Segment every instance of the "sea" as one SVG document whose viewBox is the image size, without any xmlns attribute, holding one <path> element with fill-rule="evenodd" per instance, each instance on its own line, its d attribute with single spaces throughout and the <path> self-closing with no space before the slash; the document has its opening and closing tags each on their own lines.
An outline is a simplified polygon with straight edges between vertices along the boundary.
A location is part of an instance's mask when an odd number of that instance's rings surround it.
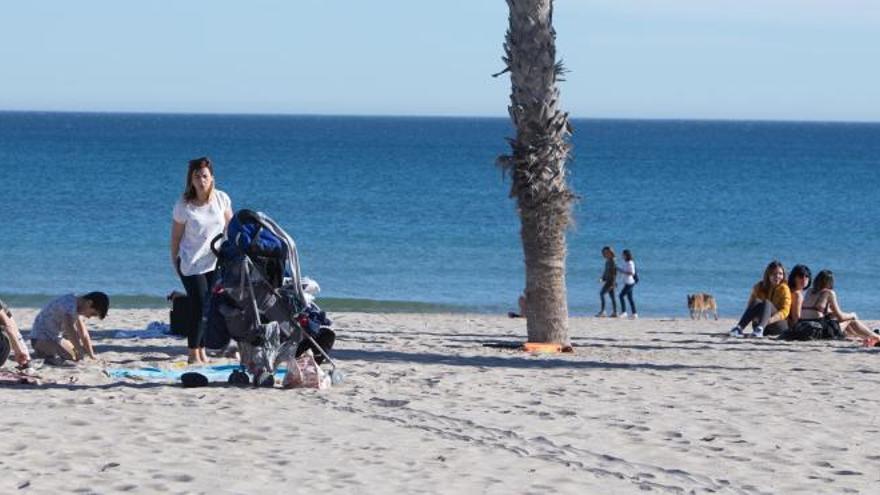
<svg viewBox="0 0 880 495">
<path fill-rule="evenodd" d="M 388 117 L 45 113 L 0 112 L 0 297 L 13 306 L 39 306 L 56 294 L 99 290 L 110 293 L 114 307 L 166 307 L 165 295 L 182 287 L 170 261 L 171 210 L 184 187 L 187 160 L 206 154 L 214 160 L 217 186 L 231 196 L 234 208 L 261 210 L 279 223 L 296 241 L 303 272 L 322 286 L 318 302 L 327 310 L 505 313 L 514 309 L 525 280 L 516 203 L 509 197 L 510 181 L 495 164 L 514 132 L 507 119 Z M 728 121 L 574 120 L 569 181 L 578 198 L 568 236 L 567 281 L 570 313 L 587 316 L 598 311 L 602 246 L 632 250 L 640 276 L 634 297 L 642 317 L 687 317 L 686 295 L 697 291 L 715 294 L 722 316 L 734 316 L 743 310 L 750 289 L 771 260 L 833 270 L 842 308 L 866 318 L 880 318 L 880 200 L 880 124 Z"/>
</svg>

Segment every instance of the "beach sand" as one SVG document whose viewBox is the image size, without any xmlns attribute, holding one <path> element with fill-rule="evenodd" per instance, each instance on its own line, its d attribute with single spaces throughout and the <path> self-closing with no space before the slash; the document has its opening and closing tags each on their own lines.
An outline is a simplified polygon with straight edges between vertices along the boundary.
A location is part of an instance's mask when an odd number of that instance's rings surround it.
<svg viewBox="0 0 880 495">
<path fill-rule="evenodd" d="M 5 447 L 0 461 L 0 493 L 270 493 L 316 491 L 352 493 L 877 493 L 880 487 L 880 349 L 864 349 L 849 341 L 796 343 L 725 338 L 730 321 L 572 319 L 574 354 L 536 356 L 483 344 L 514 344 L 524 341 L 524 320 L 482 315 L 340 313 L 332 315 L 339 338 L 334 355 L 346 373 L 346 383 L 328 390 L 236 389 L 222 384 L 198 389 L 107 377 L 98 363 L 71 368 L 43 366 L 36 372 L 48 381 L 39 387 L 11 386 L 0 388 L 0 437 Z M 152 320 L 167 320 L 166 310 L 112 310 L 105 321 L 91 323 L 97 350 L 106 367 L 173 366 L 184 358 L 184 340 L 170 338 L 118 339 L 114 331 L 143 329 Z M 14 309 L 21 327 L 29 329 L 36 310 Z"/>
</svg>

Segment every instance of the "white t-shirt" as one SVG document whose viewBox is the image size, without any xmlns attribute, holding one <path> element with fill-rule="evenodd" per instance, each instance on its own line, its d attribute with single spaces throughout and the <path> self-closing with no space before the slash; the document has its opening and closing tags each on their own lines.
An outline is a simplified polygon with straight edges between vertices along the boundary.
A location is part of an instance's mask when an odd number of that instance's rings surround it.
<svg viewBox="0 0 880 495">
<path fill-rule="evenodd" d="M 618 272 L 621 276 L 622 282 L 626 285 L 631 285 L 635 284 L 634 273 L 635 275 L 635 265 L 634 261 L 625 261 L 622 267 L 618 268 Z M 625 271 L 630 272 L 631 274 L 622 273 Z"/>
<path fill-rule="evenodd" d="M 184 232 L 179 245 L 180 270 L 183 275 L 188 276 L 210 272 L 215 269 L 217 260 L 210 248 L 210 241 L 225 230 L 225 212 L 231 211 L 231 201 L 227 194 L 222 191 L 215 189 L 208 203 L 200 206 L 187 202 L 182 198 L 178 200 L 173 209 L 173 218 L 175 222 L 185 224 Z"/>
<path fill-rule="evenodd" d="M 35 319 L 31 329 L 30 338 L 33 340 L 46 340 L 56 342 L 60 340 L 64 326 L 65 321 L 73 322 L 78 318 L 77 309 L 77 297 L 73 294 L 67 294 L 51 301 L 39 312 Z"/>
</svg>

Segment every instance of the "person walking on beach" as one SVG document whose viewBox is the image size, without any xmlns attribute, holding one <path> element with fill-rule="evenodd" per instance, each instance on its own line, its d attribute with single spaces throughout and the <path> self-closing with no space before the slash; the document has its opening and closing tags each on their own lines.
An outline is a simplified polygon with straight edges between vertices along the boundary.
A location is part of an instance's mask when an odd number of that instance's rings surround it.
<svg viewBox="0 0 880 495">
<path fill-rule="evenodd" d="M 605 295 L 609 294 L 612 305 L 613 311 L 611 315 L 612 318 L 617 317 L 617 302 L 615 298 L 615 293 L 617 270 L 615 262 L 615 254 L 611 247 L 605 246 L 601 251 L 605 261 L 605 265 L 603 273 L 600 279 L 602 286 L 599 293 L 601 305 L 600 310 L 595 316 L 598 317 L 605 317 Z"/>
<path fill-rule="evenodd" d="M 780 261 L 772 261 L 765 269 L 762 280 L 753 287 L 744 313 L 736 326 L 731 329 L 730 336 L 740 338 L 744 336 L 743 331 L 749 323 L 753 324 L 752 337 L 761 338 L 765 335 L 778 335 L 788 329 L 787 319 L 790 311 L 791 303 L 791 293 L 785 279 L 785 269 Z"/>
<path fill-rule="evenodd" d="M 8 353 L 10 349 L 20 369 L 28 368 L 30 364 L 30 356 L 26 345 L 11 312 L 6 304 L 0 299 L 0 338 L 7 338 L 10 347 L 4 351 L 0 346 L 0 366 L 2 366 L 8 356 Z"/>
<path fill-rule="evenodd" d="M 204 340 L 208 304 L 210 300 L 210 292 L 216 280 L 216 257 L 211 250 L 210 243 L 216 236 L 223 233 L 233 214 L 231 200 L 226 193 L 215 188 L 213 164 L 207 156 L 189 160 L 185 190 L 174 206 L 172 214 L 171 247 L 171 261 L 182 282 L 191 305 L 191 325 L 188 332 L 188 364 L 203 364 L 208 362 Z"/>
<path fill-rule="evenodd" d="M 97 359 L 86 324 L 85 319 L 96 317 L 104 319 L 109 309 L 109 298 L 104 292 L 91 292 L 81 296 L 66 294 L 51 301 L 36 315 L 30 335 L 32 345 L 37 356 L 48 359 L 59 358 L 63 360 L 78 361 L 84 358 Z"/>
<path fill-rule="evenodd" d="M 624 264 L 616 269 L 621 274 L 624 287 L 619 293 L 621 317 L 627 317 L 627 308 L 624 298 L 628 299 L 631 312 L 629 314 L 629 319 L 638 319 L 637 311 L 633 297 L 633 290 L 637 281 L 636 269 L 633 256 L 629 249 L 624 249 L 622 253 Z"/>
</svg>

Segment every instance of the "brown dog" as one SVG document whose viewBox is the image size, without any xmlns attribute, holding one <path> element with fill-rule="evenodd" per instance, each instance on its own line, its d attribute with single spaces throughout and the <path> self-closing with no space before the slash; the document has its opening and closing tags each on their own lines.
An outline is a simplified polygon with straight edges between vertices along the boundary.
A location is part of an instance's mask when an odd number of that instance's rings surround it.
<svg viewBox="0 0 880 495">
<path fill-rule="evenodd" d="M 717 305 L 715 299 L 712 295 L 705 293 L 688 294 L 687 297 L 688 307 L 691 319 L 695 319 L 699 320 L 702 316 L 708 319 L 708 312 L 711 310 L 714 314 L 714 319 L 718 321 Z"/>
</svg>

